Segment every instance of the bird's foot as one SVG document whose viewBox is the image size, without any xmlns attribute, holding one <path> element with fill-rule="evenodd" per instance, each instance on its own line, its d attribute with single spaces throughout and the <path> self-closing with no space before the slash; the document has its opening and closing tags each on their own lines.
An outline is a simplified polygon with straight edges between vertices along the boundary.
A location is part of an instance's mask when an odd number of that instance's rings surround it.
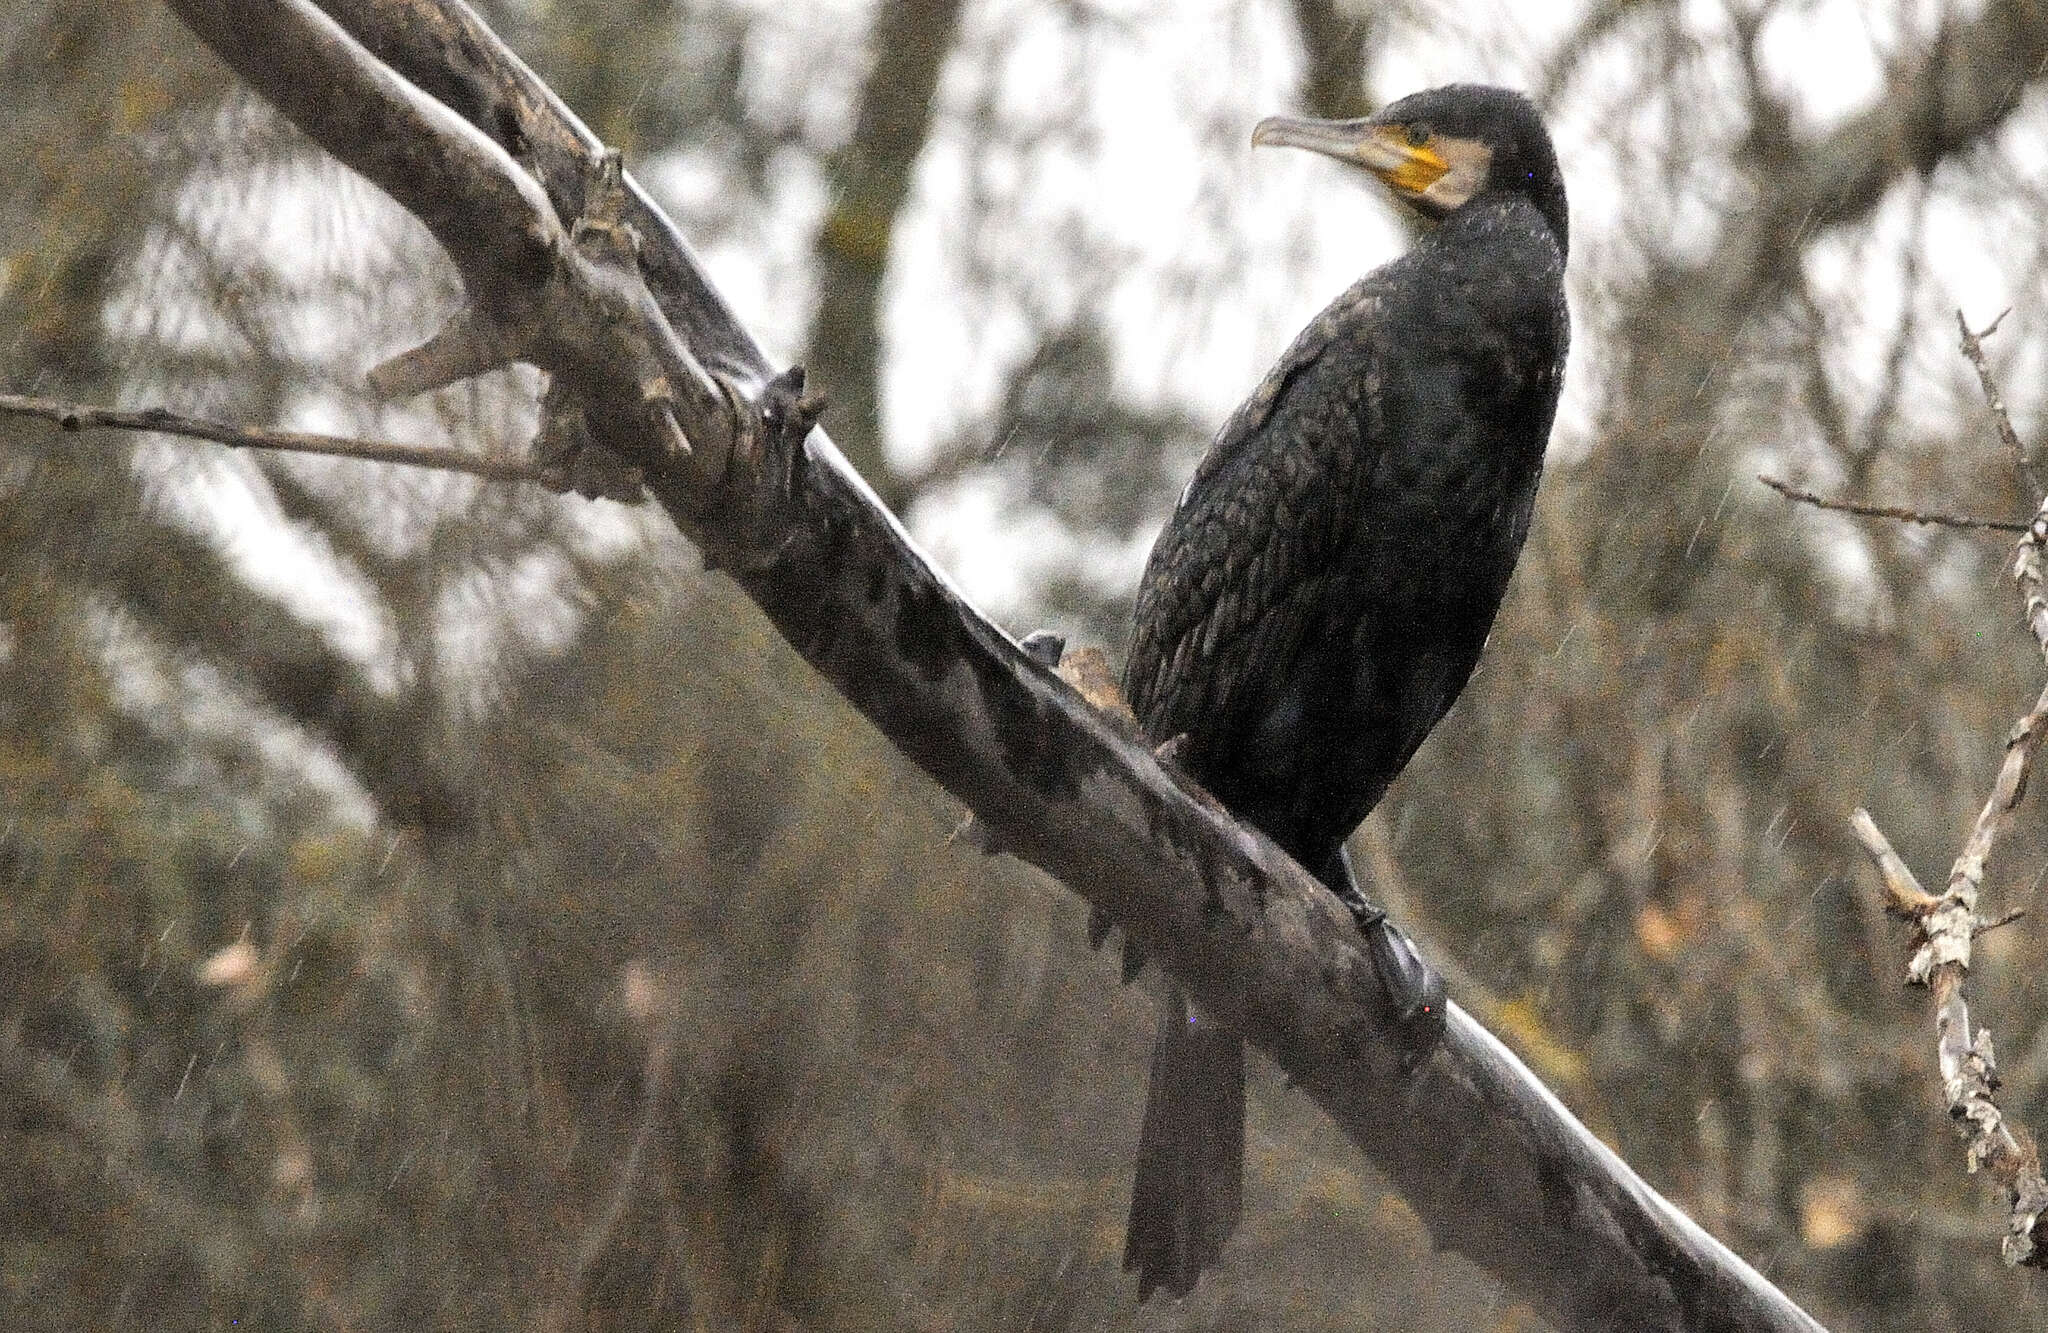
<svg viewBox="0 0 2048 1333">
<path fill-rule="evenodd" d="M 1389 920 L 1386 910 L 1355 892 L 1342 896 L 1362 934 L 1377 977 L 1392 1011 L 1394 1037 L 1402 1051 L 1403 1069 L 1412 1071 L 1429 1057 L 1443 1038 L 1446 1022 L 1446 986 L 1440 973 L 1422 957 L 1414 942 Z"/>
</svg>

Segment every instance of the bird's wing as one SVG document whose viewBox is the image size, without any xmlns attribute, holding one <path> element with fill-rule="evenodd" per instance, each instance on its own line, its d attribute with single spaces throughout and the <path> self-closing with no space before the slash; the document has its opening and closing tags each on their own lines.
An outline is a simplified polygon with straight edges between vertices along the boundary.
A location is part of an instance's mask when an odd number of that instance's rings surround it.
<svg viewBox="0 0 2048 1333">
<path fill-rule="evenodd" d="M 1296 659 L 1304 636 L 1322 615 L 1333 562 L 1357 507 L 1329 491 L 1363 486 L 1381 446 L 1363 422 L 1372 414 L 1365 398 L 1383 352 L 1372 315 L 1376 295 L 1368 279 L 1344 294 L 1303 331 L 1282 359 L 1221 429 L 1155 546 L 1141 584 L 1126 672 L 1126 694 L 1148 733 L 1161 742 L 1184 730 L 1224 743 L 1234 726 L 1249 723 L 1249 703 L 1277 688 L 1269 673 Z"/>
<path fill-rule="evenodd" d="M 1355 334 L 1374 325 L 1382 274 L 1377 271 L 1360 280 L 1333 301 L 1301 330 L 1277 363 L 1224 423 L 1181 498 L 1184 507 L 1189 496 L 1240 453 L 1244 443 L 1257 439 L 1291 386 L 1349 332 Z"/>
</svg>

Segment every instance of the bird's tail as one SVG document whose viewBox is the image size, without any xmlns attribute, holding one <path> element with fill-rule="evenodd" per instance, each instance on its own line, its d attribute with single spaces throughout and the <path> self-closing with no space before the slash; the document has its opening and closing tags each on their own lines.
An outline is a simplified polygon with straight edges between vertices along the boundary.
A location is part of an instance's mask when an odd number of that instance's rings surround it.
<svg viewBox="0 0 2048 1333">
<path fill-rule="evenodd" d="M 1178 1297 L 1192 1290 L 1203 1270 L 1213 1265 L 1241 1215 L 1244 1138 L 1245 1065 L 1242 1040 L 1237 1031 L 1191 1012 L 1177 986 L 1165 1003 L 1153 1054 L 1122 1267 L 1138 1273 L 1140 1302 L 1159 1286 Z"/>
</svg>

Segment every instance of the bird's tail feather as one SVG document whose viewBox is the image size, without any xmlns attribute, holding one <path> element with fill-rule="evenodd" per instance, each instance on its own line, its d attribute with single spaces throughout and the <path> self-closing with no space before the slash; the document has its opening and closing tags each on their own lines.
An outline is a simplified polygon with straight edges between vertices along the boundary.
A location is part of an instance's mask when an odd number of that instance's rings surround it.
<svg viewBox="0 0 2048 1333">
<path fill-rule="evenodd" d="M 1155 1044 L 1136 1167 L 1123 1267 L 1138 1274 L 1141 1303 L 1158 1286 L 1179 1297 L 1192 1290 L 1202 1271 L 1214 1264 L 1241 1215 L 1244 1141 L 1245 1066 L 1242 1039 L 1235 1030 L 1189 1012 L 1183 994 L 1174 987 L 1164 1007 Z"/>
</svg>

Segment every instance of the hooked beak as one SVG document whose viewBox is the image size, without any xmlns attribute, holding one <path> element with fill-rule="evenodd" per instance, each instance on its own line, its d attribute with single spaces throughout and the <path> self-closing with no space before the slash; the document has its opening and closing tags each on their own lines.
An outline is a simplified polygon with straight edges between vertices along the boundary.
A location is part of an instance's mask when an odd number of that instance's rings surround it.
<svg viewBox="0 0 2048 1333">
<path fill-rule="evenodd" d="M 1253 131 L 1252 145 L 1276 145 L 1302 148 L 1365 167 L 1396 191 L 1417 197 L 1446 174 L 1450 165 L 1430 144 L 1411 145 L 1404 127 L 1367 120 L 1330 121 L 1278 116 L 1262 120 Z"/>
</svg>

